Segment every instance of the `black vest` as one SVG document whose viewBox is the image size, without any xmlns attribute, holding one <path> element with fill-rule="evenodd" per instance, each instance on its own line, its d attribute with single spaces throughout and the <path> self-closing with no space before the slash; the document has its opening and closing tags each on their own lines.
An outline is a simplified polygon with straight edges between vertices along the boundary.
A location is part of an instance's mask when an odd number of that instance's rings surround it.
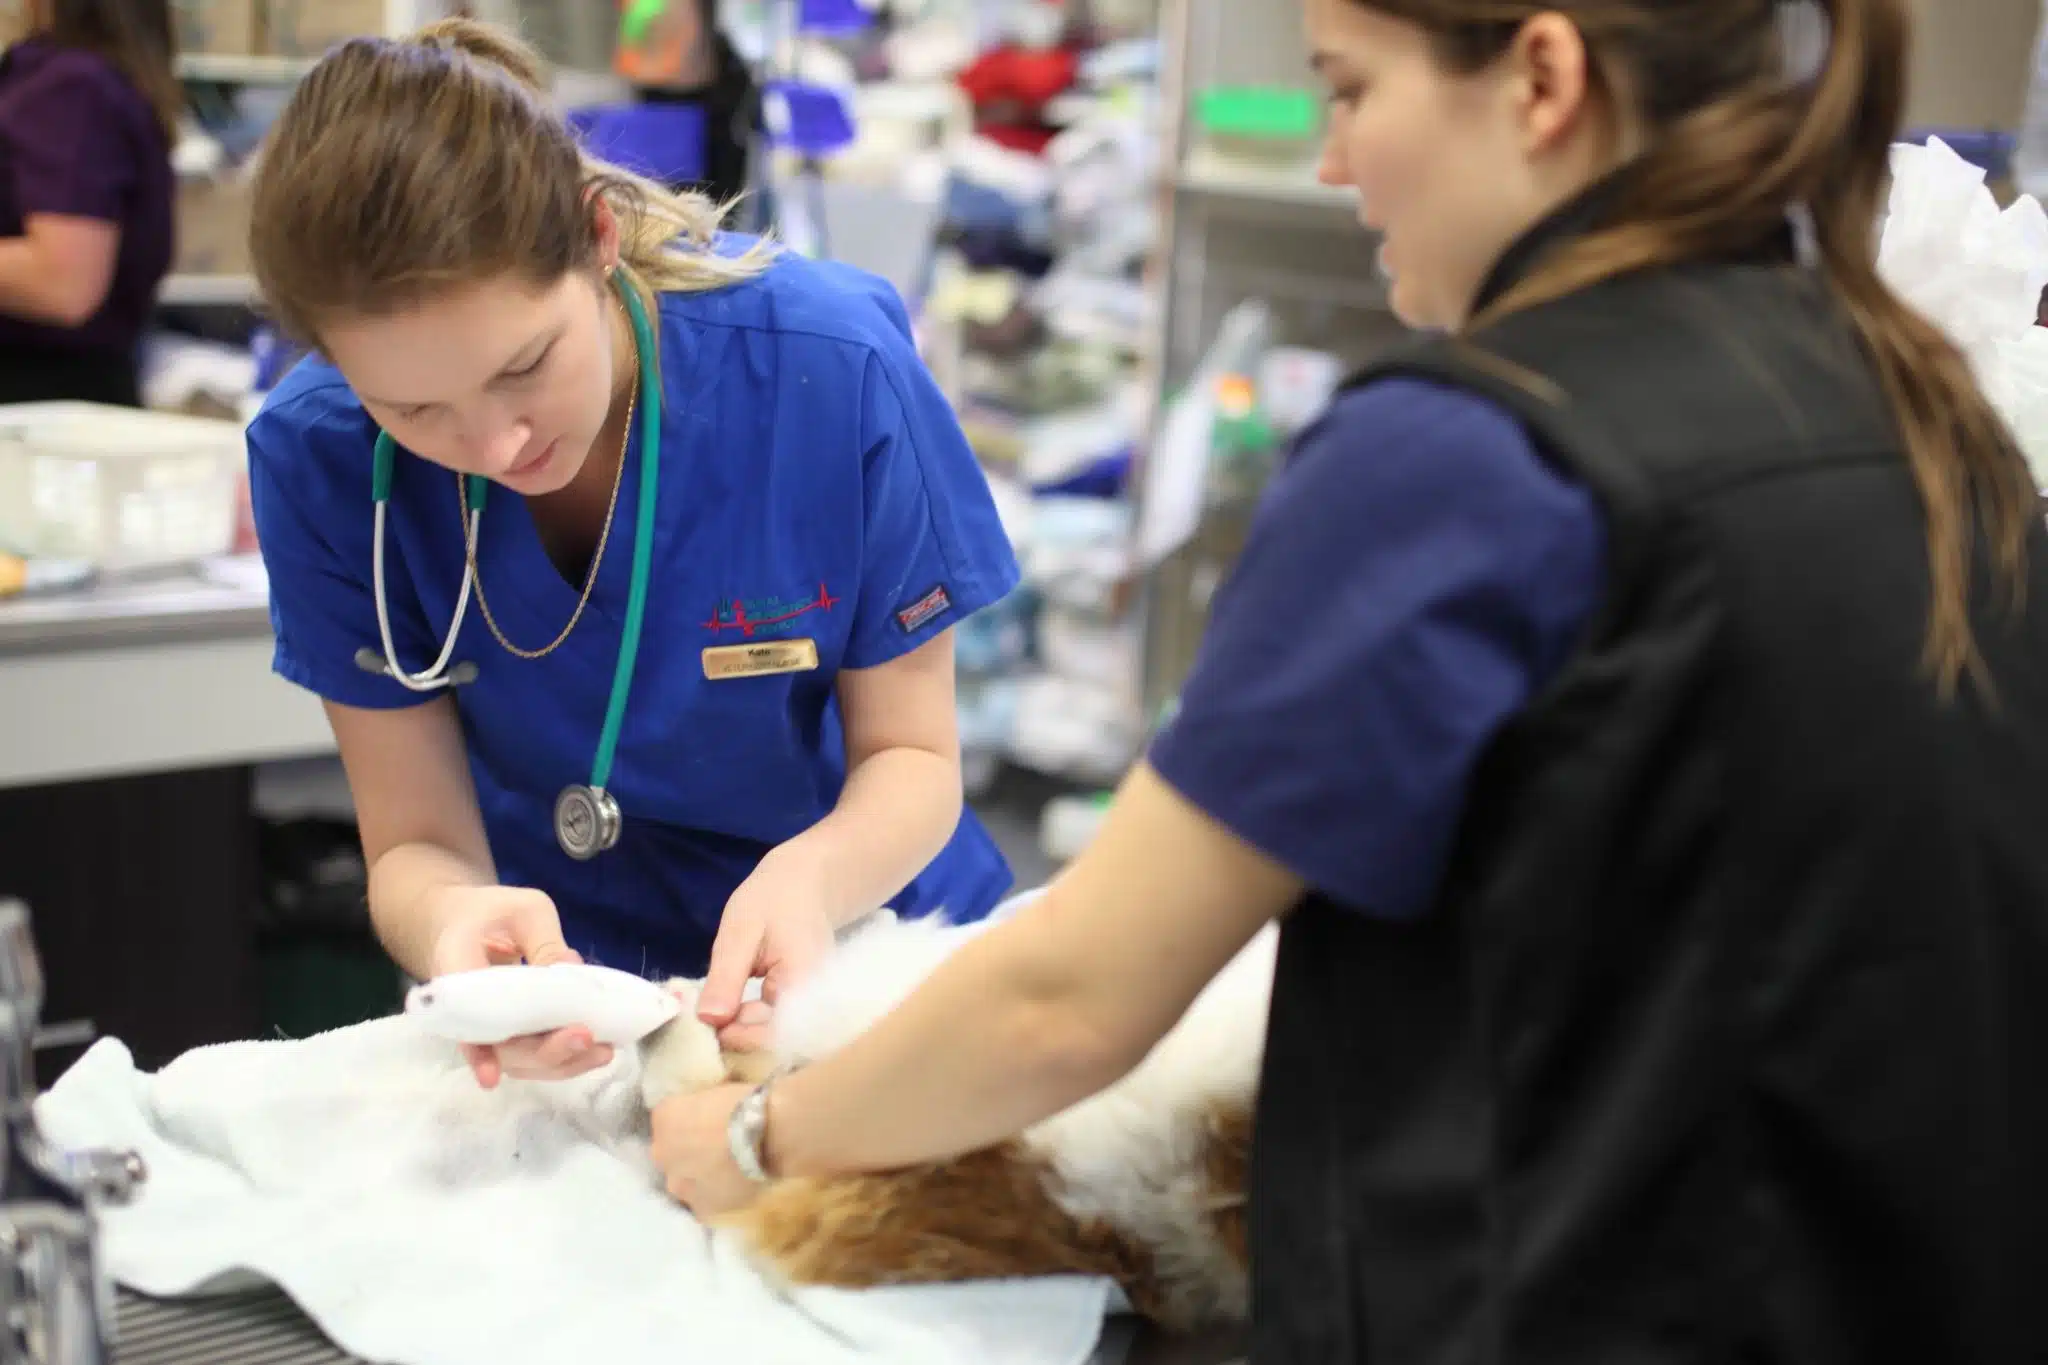
<svg viewBox="0 0 2048 1365">
<path fill-rule="evenodd" d="M 1980 590 L 1976 637 L 1998 687 L 1995 707 L 1969 688 L 1943 704 L 1920 668 L 1930 594 L 1920 502 L 1879 385 L 1814 277 L 1791 261 L 1790 240 L 1755 258 L 1643 273 L 1393 356 L 1358 379 L 1417 374 L 1482 393 L 1519 416 L 1541 450 L 1597 493 L 1610 537 L 1607 595 L 1574 658 L 1484 754 L 1433 914 L 1396 924 L 1310 896 L 1284 925 L 1251 1177 L 1256 1365 L 2017 1365 L 2048 1360 L 2048 536 L 2036 525 L 2023 619 Z M 1497 267 L 1481 300 L 1494 298 L 1595 211 L 1587 200 L 1531 232 Z"/>
</svg>

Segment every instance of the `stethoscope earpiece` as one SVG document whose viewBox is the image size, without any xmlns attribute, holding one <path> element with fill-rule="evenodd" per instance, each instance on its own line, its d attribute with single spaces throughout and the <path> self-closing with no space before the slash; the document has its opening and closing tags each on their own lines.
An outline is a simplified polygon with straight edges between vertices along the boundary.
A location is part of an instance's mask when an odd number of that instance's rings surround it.
<svg viewBox="0 0 2048 1365">
<path fill-rule="evenodd" d="M 372 647 L 366 646 L 359 649 L 354 657 L 355 665 L 363 671 L 381 676 L 396 676 L 386 658 Z M 466 686 L 476 681 L 480 670 L 474 662 L 465 660 L 449 667 L 439 680 L 449 687 Z"/>
</svg>

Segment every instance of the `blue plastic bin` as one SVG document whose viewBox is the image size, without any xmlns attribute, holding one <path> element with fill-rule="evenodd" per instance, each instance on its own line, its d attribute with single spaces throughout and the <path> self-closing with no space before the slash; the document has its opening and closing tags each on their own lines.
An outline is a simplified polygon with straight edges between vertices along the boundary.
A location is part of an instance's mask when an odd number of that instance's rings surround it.
<svg viewBox="0 0 2048 1365">
<path fill-rule="evenodd" d="M 843 35 L 861 32 L 871 27 L 876 20 L 876 15 L 856 0 L 799 0 L 797 26 L 800 32 L 825 35 Z"/>
<path fill-rule="evenodd" d="M 1040 496 L 1056 495 L 1079 496 L 1113 499 L 1122 496 L 1127 486 L 1135 456 L 1135 446 L 1126 445 L 1101 457 L 1064 479 L 1053 483 L 1035 486 L 1033 492 Z"/>
<path fill-rule="evenodd" d="M 1909 130 L 1901 136 L 1903 141 L 1924 145 L 1931 137 L 1938 137 L 1964 160 L 1984 170 L 1989 178 L 1996 180 L 2008 176 L 2016 145 L 2016 137 L 1996 130 L 1933 128 Z"/>
<path fill-rule="evenodd" d="M 776 143 L 810 157 L 826 157 L 854 143 L 856 134 L 852 111 L 843 92 L 829 87 L 795 80 L 771 80 L 764 86 L 764 97 L 771 102 L 767 125 Z M 773 112 L 776 101 L 782 106 L 780 114 Z"/>
<path fill-rule="evenodd" d="M 593 155 L 667 185 L 688 185 L 703 181 L 707 170 L 707 123 L 704 109 L 691 102 L 592 106 L 568 111 L 567 120 Z"/>
</svg>

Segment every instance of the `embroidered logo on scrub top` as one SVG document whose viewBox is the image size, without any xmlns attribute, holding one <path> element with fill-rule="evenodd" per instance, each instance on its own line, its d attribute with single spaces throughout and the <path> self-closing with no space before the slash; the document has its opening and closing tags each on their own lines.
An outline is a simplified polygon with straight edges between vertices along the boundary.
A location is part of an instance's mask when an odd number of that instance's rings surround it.
<svg viewBox="0 0 2048 1365">
<path fill-rule="evenodd" d="M 704 628 L 717 635 L 733 632 L 748 638 L 760 636 L 773 637 L 788 634 L 796 621 L 812 612 L 828 612 L 844 600 L 832 596 L 822 580 L 813 595 L 791 597 L 775 596 L 735 597 L 720 602 L 709 619 L 702 623 Z"/>
<path fill-rule="evenodd" d="M 952 604 L 944 585 L 934 586 L 925 596 L 895 614 L 900 626 L 906 632 L 913 632 L 950 608 Z"/>
</svg>

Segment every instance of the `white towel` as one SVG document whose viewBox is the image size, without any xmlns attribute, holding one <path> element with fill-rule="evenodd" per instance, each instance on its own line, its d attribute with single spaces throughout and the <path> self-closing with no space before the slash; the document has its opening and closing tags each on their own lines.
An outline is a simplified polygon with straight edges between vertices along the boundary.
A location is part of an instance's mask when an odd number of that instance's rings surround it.
<svg viewBox="0 0 2048 1365">
<path fill-rule="evenodd" d="M 679 1361 L 745 1361 L 760 1365 L 921 1365 L 1079 1365 L 1090 1358 L 1114 1301 L 1106 1282 L 1067 1278 L 866 1291 L 778 1290 L 752 1269 L 726 1235 L 713 1236 L 656 1187 L 630 1048 L 602 1073 L 558 1086 L 511 1082 L 485 1093 L 447 1047 L 399 1016 L 299 1041 L 239 1043 L 195 1050 L 154 1074 L 141 1073 L 118 1041 L 99 1042 L 37 1104 L 47 1135 L 64 1148 L 115 1147 L 139 1151 L 150 1173 L 136 1202 L 105 1212 L 102 1249 L 115 1280 L 146 1295 L 181 1297 L 247 1287 L 252 1278 L 280 1286 L 341 1348 L 382 1365 L 556 1365 L 580 1359 L 615 1365 L 674 1365 Z"/>
</svg>

